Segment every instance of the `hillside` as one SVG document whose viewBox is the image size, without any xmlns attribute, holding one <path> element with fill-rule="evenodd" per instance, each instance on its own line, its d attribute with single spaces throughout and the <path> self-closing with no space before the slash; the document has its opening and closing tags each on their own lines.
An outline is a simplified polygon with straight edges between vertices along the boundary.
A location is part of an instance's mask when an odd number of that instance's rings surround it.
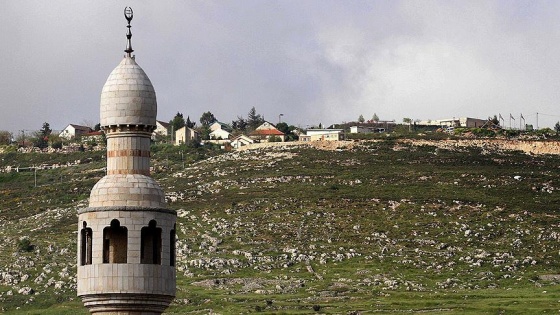
<svg viewBox="0 0 560 315">
<path fill-rule="evenodd" d="M 496 145 L 446 145 L 442 142 L 384 141 L 349 142 L 328 146 L 280 145 L 226 153 L 161 147 L 154 150 L 154 176 L 167 194 L 170 207 L 178 211 L 178 295 L 168 314 L 312 313 L 351 314 L 418 312 L 443 314 L 558 313 L 560 297 L 559 246 L 560 154 L 530 154 Z M 0 155 L 1 168 L 11 165 L 56 164 L 57 168 L 38 171 L 36 186 L 33 172 L 0 173 L 0 308 L 8 314 L 87 314 L 75 294 L 75 261 L 77 209 L 86 205 L 89 190 L 104 173 L 104 158 L 101 152 L 65 154 L 10 153 Z"/>
</svg>

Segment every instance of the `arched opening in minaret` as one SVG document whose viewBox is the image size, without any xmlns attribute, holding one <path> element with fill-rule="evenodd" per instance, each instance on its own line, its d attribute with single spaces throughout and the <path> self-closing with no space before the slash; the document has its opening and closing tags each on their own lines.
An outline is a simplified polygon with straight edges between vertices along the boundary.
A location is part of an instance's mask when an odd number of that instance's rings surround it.
<svg viewBox="0 0 560 315">
<path fill-rule="evenodd" d="M 126 227 L 121 227 L 119 220 L 113 219 L 111 222 L 109 227 L 105 227 L 103 231 L 103 263 L 127 263 L 127 236 L 128 232 Z"/>
<path fill-rule="evenodd" d="M 80 260 L 80 265 L 88 265 L 92 263 L 92 229 L 87 227 L 87 222 L 83 221 L 83 227 L 80 234 L 81 239 L 80 240 L 81 247 L 80 251 L 81 255 Z"/>
<path fill-rule="evenodd" d="M 148 225 L 148 227 L 143 227 L 141 230 L 141 263 L 146 264 L 161 264 L 161 243 L 162 245 L 161 235 L 162 229 L 155 226 L 157 225 L 156 220 L 151 220 Z"/>
<path fill-rule="evenodd" d="M 175 266 L 176 254 L 176 225 L 174 225 L 172 230 L 170 232 L 170 264 L 171 266 Z"/>
</svg>

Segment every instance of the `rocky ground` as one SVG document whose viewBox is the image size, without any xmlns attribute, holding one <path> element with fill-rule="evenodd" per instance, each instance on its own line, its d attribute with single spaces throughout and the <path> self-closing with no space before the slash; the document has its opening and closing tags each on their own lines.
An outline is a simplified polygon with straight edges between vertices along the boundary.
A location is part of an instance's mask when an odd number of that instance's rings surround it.
<svg viewBox="0 0 560 315">
<path fill-rule="evenodd" d="M 557 292 L 560 225 L 557 213 L 560 161 L 557 143 L 522 143 L 468 140 L 460 141 L 380 141 L 261 145 L 251 148 L 217 155 L 183 166 L 179 160 L 156 158 L 154 175 L 165 190 L 169 206 L 178 211 L 178 241 L 177 246 L 178 296 L 169 313 L 251 313 L 257 311 L 275 313 L 357 313 L 421 310 L 483 313 L 514 309 L 511 299 L 471 310 L 463 299 L 512 293 L 531 299 L 526 290 L 538 292 L 541 310 L 557 310 L 557 296 L 546 292 Z M 58 304 L 80 306 L 75 299 L 75 234 L 76 209 L 88 203 L 81 191 L 102 175 L 102 169 L 94 162 L 89 170 L 84 166 L 66 189 L 78 189 L 75 200 L 65 207 L 51 207 L 48 200 L 57 194 L 45 190 L 32 204 L 3 190 L 3 198 L 14 198 L 9 204 L 18 214 L 0 211 L 0 252 L 0 301 L 4 311 L 39 309 Z M 441 294 L 464 298 L 430 306 L 429 300 L 442 299 Z M 24 239 L 29 239 L 31 248 L 24 248 Z"/>
</svg>

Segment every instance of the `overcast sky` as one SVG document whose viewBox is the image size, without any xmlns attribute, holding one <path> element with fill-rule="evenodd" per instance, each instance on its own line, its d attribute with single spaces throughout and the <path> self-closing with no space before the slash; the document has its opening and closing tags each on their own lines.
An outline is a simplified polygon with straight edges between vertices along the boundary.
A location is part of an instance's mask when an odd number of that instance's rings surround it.
<svg viewBox="0 0 560 315">
<path fill-rule="evenodd" d="M 521 113 L 529 124 L 537 124 L 537 111 L 539 127 L 552 127 L 560 118 L 560 1 L 466 1 L 378 1 L 318 0 L 272 1 L 268 0 L 196 1 L 137 1 L 105 0 L 88 1 L 0 0 L 0 130 L 38 130 L 45 121 L 58 131 L 70 123 L 98 123 L 100 92 L 109 74 L 123 57 L 126 43 L 126 21 L 122 13 L 125 6 L 133 6 L 132 43 L 138 64 L 146 71 L 156 90 L 158 101 L 158 120 L 169 121 L 178 111 L 198 122 L 202 112 L 210 111 L 221 121 L 229 123 L 238 116 L 246 117 L 252 106 L 270 122 L 276 123 L 281 113 L 283 121 L 299 126 L 355 121 L 361 113 L 368 120 L 376 113 L 380 119 L 401 122 L 404 116 L 414 119 L 436 119 L 467 116 L 481 118 L 501 113 L 508 127 L 510 112 L 516 120 L 511 124 L 518 126 Z"/>
</svg>

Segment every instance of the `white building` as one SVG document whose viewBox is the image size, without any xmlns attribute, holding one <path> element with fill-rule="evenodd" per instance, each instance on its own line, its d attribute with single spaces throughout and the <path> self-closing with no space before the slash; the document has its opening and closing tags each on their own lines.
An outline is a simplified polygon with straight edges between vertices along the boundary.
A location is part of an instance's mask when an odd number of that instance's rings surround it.
<svg viewBox="0 0 560 315">
<path fill-rule="evenodd" d="M 223 129 L 216 129 L 209 134 L 210 139 L 219 140 L 226 140 L 230 138 L 231 134 L 231 133 Z"/>
<path fill-rule="evenodd" d="M 165 137 L 169 135 L 169 128 L 170 124 L 162 121 L 156 120 L 156 128 L 153 132 L 152 135 L 152 139 L 156 139 L 156 137 Z"/>
<path fill-rule="evenodd" d="M 280 131 L 272 124 L 268 122 L 265 122 L 262 124 L 253 131 L 249 136 L 253 139 L 259 141 L 269 141 L 272 139 L 270 138 L 275 138 L 280 139 L 281 142 L 284 142 L 286 137 L 284 133 Z"/>
<path fill-rule="evenodd" d="M 213 131 L 220 130 L 225 130 L 231 132 L 232 130 L 232 128 L 227 124 L 217 121 L 210 125 L 210 130 Z"/>
<path fill-rule="evenodd" d="M 210 125 L 210 129 L 211 131 L 208 137 L 212 140 L 227 140 L 230 138 L 232 130 L 230 126 L 224 123 L 217 121 Z"/>
<path fill-rule="evenodd" d="M 488 119 L 480 119 L 467 117 L 463 117 L 457 118 L 453 117 L 448 119 L 428 120 L 421 121 L 416 124 L 419 125 L 430 126 L 453 127 L 476 128 L 481 127 L 487 123 Z"/>
<path fill-rule="evenodd" d="M 344 130 L 342 129 L 309 129 L 306 131 L 306 135 L 299 135 L 299 141 L 339 141 L 345 139 Z"/>
<path fill-rule="evenodd" d="M 200 139 L 199 134 L 199 132 L 191 128 L 184 126 L 175 132 L 175 142 L 174 140 L 175 145 L 179 145 L 185 143 L 193 141 L 197 141 Z"/>
<path fill-rule="evenodd" d="M 63 129 L 59 135 L 59 136 L 68 140 L 73 139 L 90 132 L 92 131 L 90 127 L 73 124 L 69 124 L 66 128 Z"/>
<path fill-rule="evenodd" d="M 249 145 L 254 143 L 254 140 L 244 135 L 240 135 L 232 140 L 231 143 L 232 147 L 236 149 L 241 147 L 244 146 Z"/>
</svg>

